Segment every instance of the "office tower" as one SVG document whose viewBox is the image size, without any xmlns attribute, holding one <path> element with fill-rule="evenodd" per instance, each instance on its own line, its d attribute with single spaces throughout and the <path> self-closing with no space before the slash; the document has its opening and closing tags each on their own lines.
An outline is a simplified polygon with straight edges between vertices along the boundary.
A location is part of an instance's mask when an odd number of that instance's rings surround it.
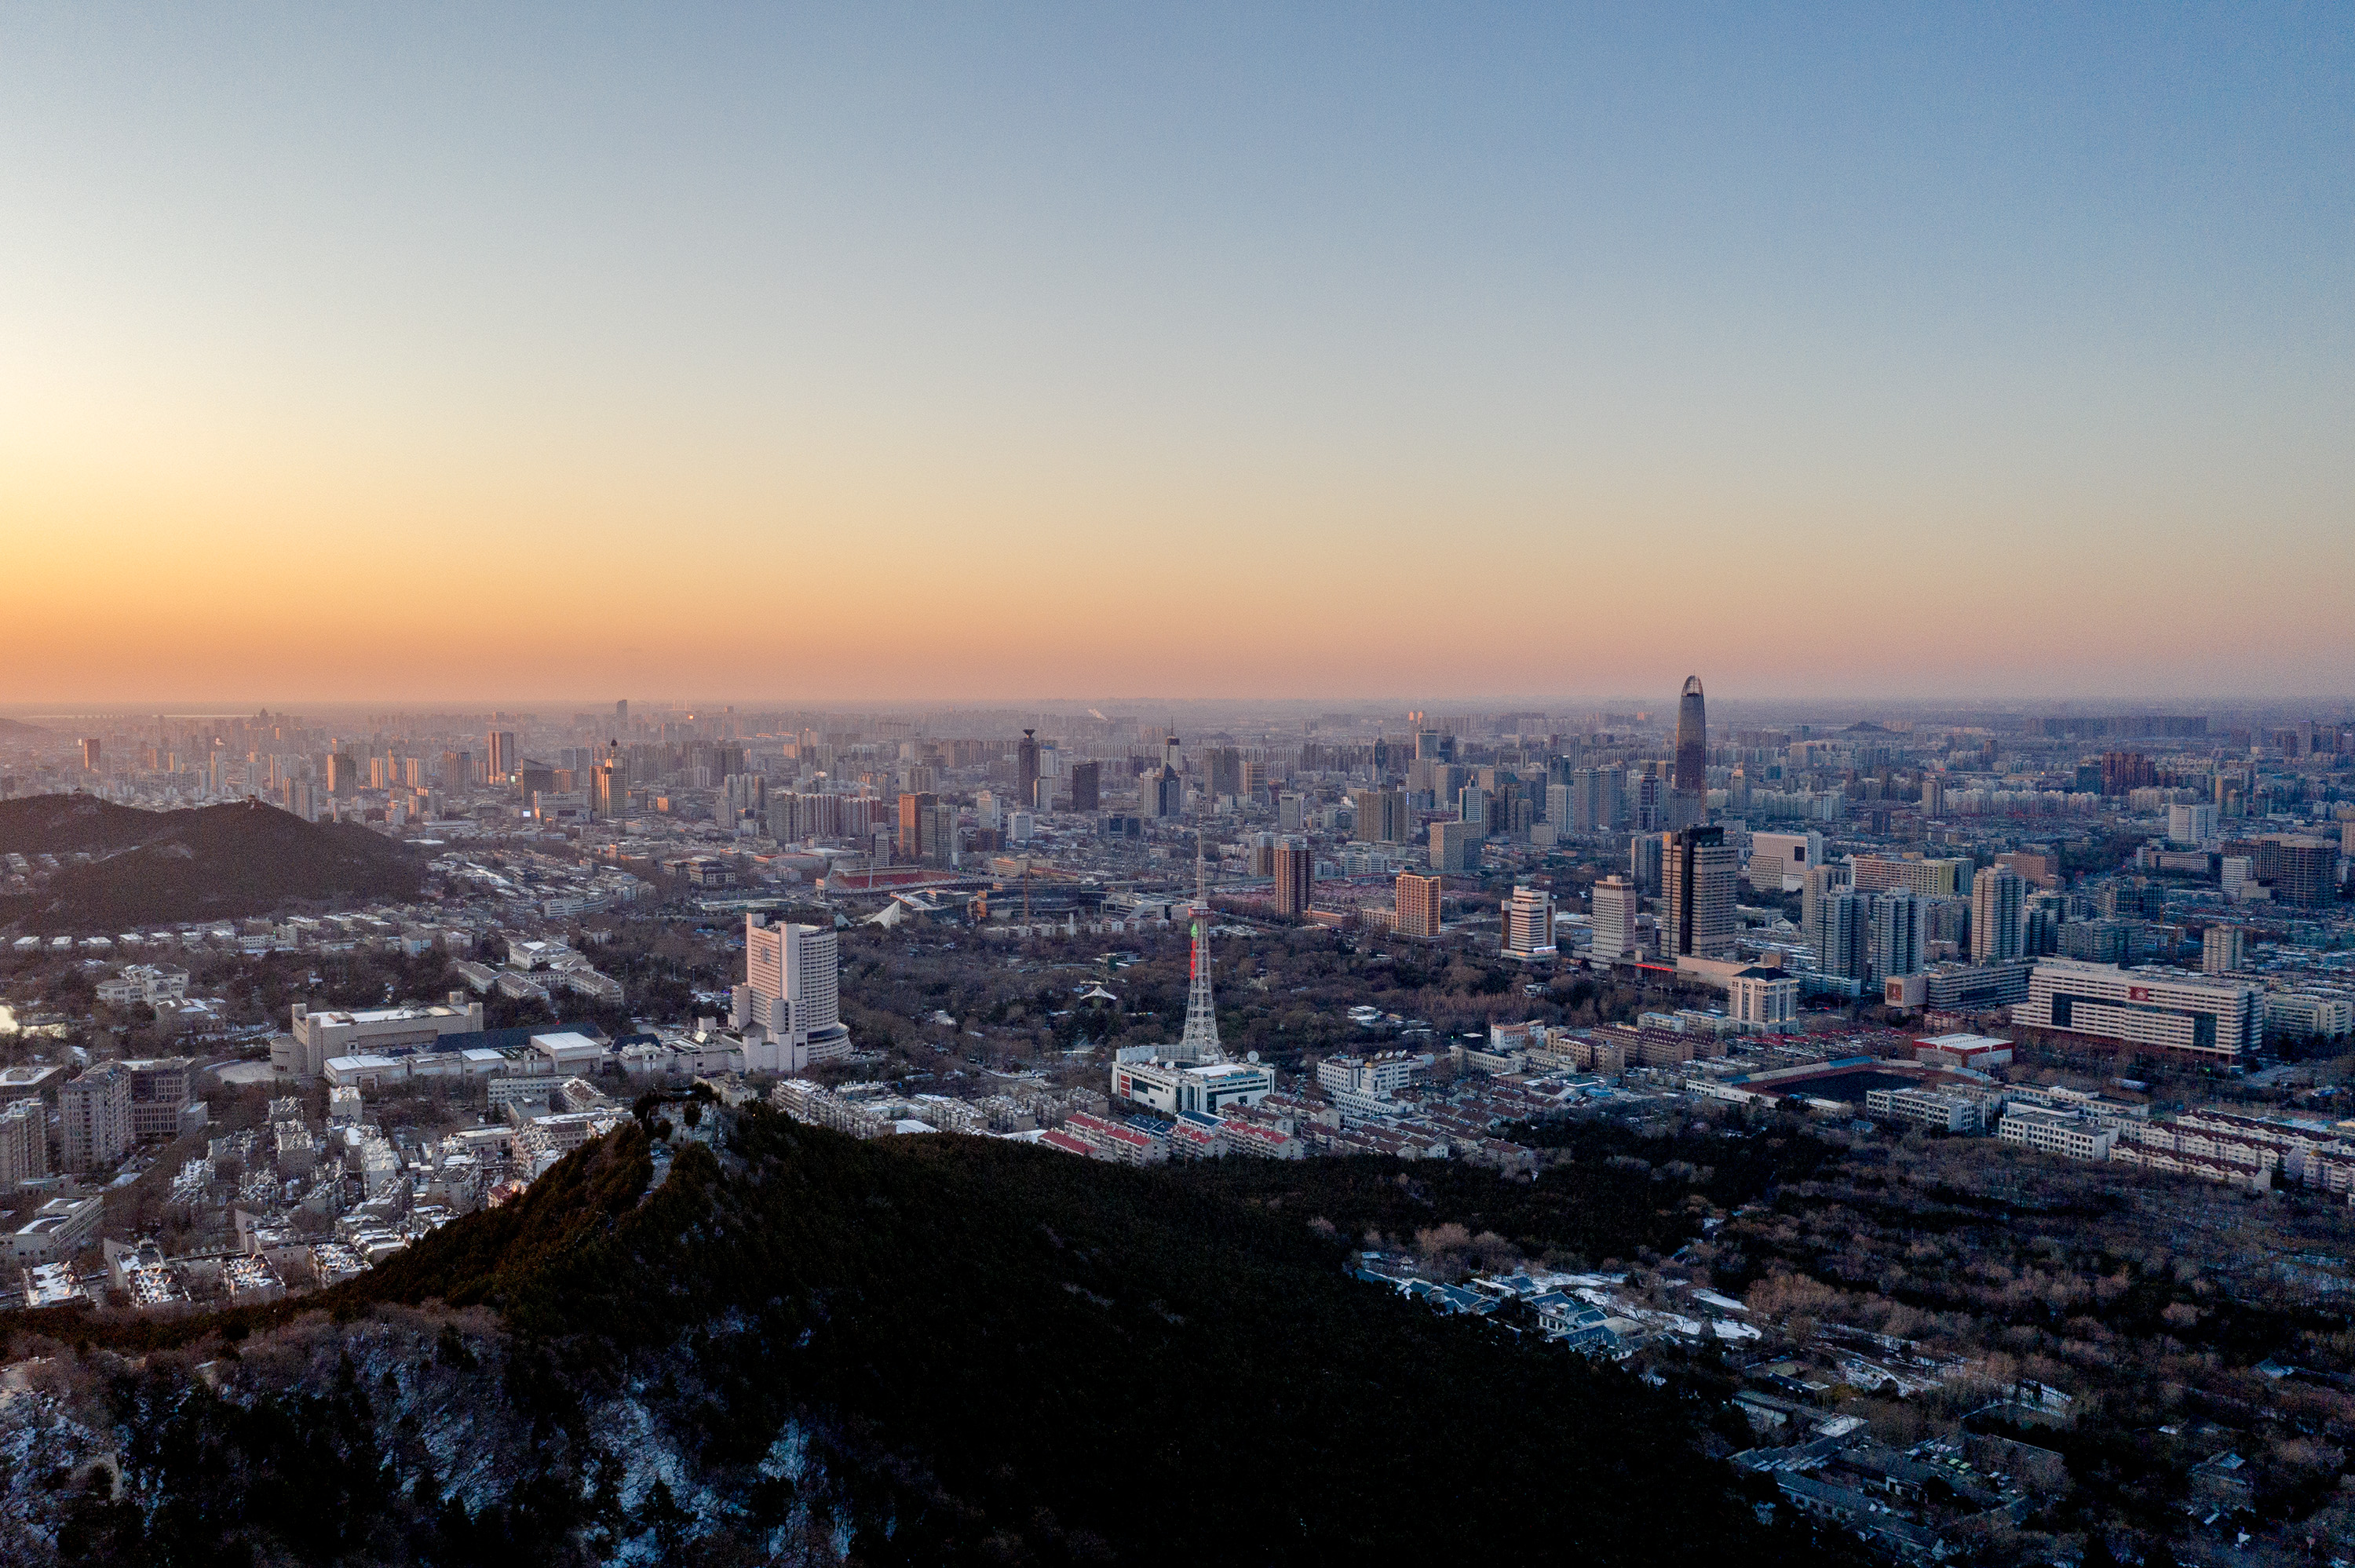
<svg viewBox="0 0 2355 1568">
<path fill-rule="evenodd" d="M 1431 823 L 1429 854 L 1432 870 L 1438 874 L 1468 874 L 1476 868 L 1478 859 L 1479 835 L 1474 824 L 1460 820 Z"/>
<path fill-rule="evenodd" d="M 1687 827 L 1660 837 L 1661 874 L 1666 907 L 1662 946 L 1663 959 L 1688 957 L 1716 959 L 1730 955 L 1735 939 L 1734 906 L 1739 855 L 1720 827 Z"/>
<path fill-rule="evenodd" d="M 1705 793 L 1707 755 L 1705 705 L 1701 683 L 1697 674 L 1685 681 L 1679 699 L 1675 745 L 1673 784 L 1676 789 L 1698 793 Z"/>
<path fill-rule="evenodd" d="M 1568 784 L 1551 783 L 1545 787 L 1542 797 L 1544 821 L 1553 825 L 1558 835 L 1566 835 L 1572 832 L 1572 789 Z"/>
<path fill-rule="evenodd" d="M 593 815 L 602 820 L 616 820 L 626 815 L 628 810 L 628 778 L 626 767 L 619 758 L 617 752 L 609 752 L 608 758 L 592 770 L 590 806 Z"/>
<path fill-rule="evenodd" d="M 1971 927 L 1973 961 L 1984 964 L 2019 958 L 2025 885 L 2015 872 L 2005 866 L 1990 866 L 1979 871 L 1974 880 Z"/>
<path fill-rule="evenodd" d="M 1314 892 L 1314 857 L 1309 846 L 1297 839 L 1284 838 L 1275 845 L 1273 871 L 1274 912 L 1281 916 L 1304 916 L 1311 906 Z"/>
<path fill-rule="evenodd" d="M 1208 748 L 1205 759 L 1209 777 L 1209 792 L 1212 799 L 1241 795 L 1241 762 L 1239 749 L 1232 747 L 1215 747 Z"/>
<path fill-rule="evenodd" d="M 1554 899 L 1551 892 L 1518 885 L 1502 908 L 1505 952 L 1520 959 L 1553 954 L 1556 950 L 1554 929 Z"/>
<path fill-rule="evenodd" d="M 807 1048 L 812 1057 L 841 1054 L 848 1049 L 848 1033 L 839 1019 L 838 959 L 835 931 L 821 927 L 792 924 L 767 925 L 764 916 L 751 915 L 746 921 L 747 980 L 734 990 L 731 1022 L 741 1030 L 758 1030 L 764 1037 Z"/>
<path fill-rule="evenodd" d="M 38 1097 L 26 1097 L 0 1107 L 0 1192 L 8 1191 L 22 1183 L 50 1174 L 46 1106 Z"/>
<path fill-rule="evenodd" d="M 1592 892 L 1593 957 L 1607 960 L 1632 959 L 1636 955 L 1636 919 L 1639 894 L 1636 885 L 1625 876 L 1613 874 L 1594 883 Z"/>
<path fill-rule="evenodd" d="M 938 844 L 930 842 L 933 833 L 933 809 L 938 803 L 937 797 L 928 793 L 904 793 L 899 797 L 900 824 L 898 844 L 900 860 L 912 863 L 932 863 L 937 856 Z"/>
<path fill-rule="evenodd" d="M 1817 904 L 1816 929 L 1810 934 L 1817 951 L 1818 972 L 1862 983 L 1870 977 L 1870 897 L 1854 891 L 1843 890 L 1830 893 Z"/>
<path fill-rule="evenodd" d="M 101 737 L 84 737 L 80 741 L 83 768 L 93 773 L 101 771 L 102 745 Z"/>
<path fill-rule="evenodd" d="M 1183 814 L 1182 781 L 1174 766 L 1167 760 L 1156 768 L 1149 769 L 1139 780 L 1140 816 L 1153 819 L 1176 819 Z"/>
<path fill-rule="evenodd" d="M 1625 824 L 1626 818 L 1625 770 L 1614 768 L 1582 768 L 1572 772 L 1570 780 L 1571 796 L 1568 831 L 1589 834 Z"/>
<path fill-rule="evenodd" d="M 629 720 L 629 704 L 627 699 L 616 700 L 614 706 L 614 716 L 615 724 L 617 731 L 626 731 Z"/>
<path fill-rule="evenodd" d="M 1487 837 L 1494 831 L 1490 816 L 1491 796 L 1476 784 L 1461 789 L 1457 797 L 1458 819 L 1471 828 L 1475 836 Z"/>
<path fill-rule="evenodd" d="M 1033 729 L 1024 729 L 1022 740 L 1017 746 L 1017 777 L 1016 797 L 1024 806 L 1035 803 L 1039 769 L 1039 748 Z"/>
<path fill-rule="evenodd" d="M 1629 876 L 1638 890 L 1656 893 L 1660 889 L 1663 852 L 1662 840 L 1658 835 L 1640 834 L 1631 838 L 1629 848 Z"/>
<path fill-rule="evenodd" d="M 1305 803 L 1304 795 L 1295 792 L 1284 792 L 1278 797 L 1278 831 L 1288 832 L 1303 832 Z"/>
<path fill-rule="evenodd" d="M 1649 765 L 1637 778 L 1633 794 L 1632 810 L 1636 826 L 1639 832 L 1652 832 L 1663 830 L 1662 780 Z"/>
<path fill-rule="evenodd" d="M 951 803 L 938 803 L 932 810 L 932 822 L 924 836 L 927 853 L 926 863 L 946 868 L 957 867 L 960 858 L 957 809 Z"/>
<path fill-rule="evenodd" d="M 1075 763 L 1071 769 L 1071 809 L 1074 813 L 1092 813 L 1100 810 L 1100 763 L 1096 761 Z"/>
<path fill-rule="evenodd" d="M 1263 761 L 1244 760 L 1241 766 L 1241 795 L 1253 803 L 1262 803 L 1268 789 L 1267 766 Z"/>
<path fill-rule="evenodd" d="M 1894 890 L 1872 899 L 1870 910 L 1872 961 L 1875 975 L 1881 979 L 1914 975 L 1922 970 L 1921 906 L 1909 891 Z"/>
<path fill-rule="evenodd" d="M 348 799 L 356 796 L 358 787 L 357 761 L 346 753 L 330 752 L 326 758 L 327 771 L 327 792 L 336 799 Z"/>
<path fill-rule="evenodd" d="M 1395 843 L 1406 843 L 1411 831 L 1411 818 L 1404 791 L 1366 788 L 1353 792 L 1358 814 L 1355 836 L 1360 842 Z"/>
<path fill-rule="evenodd" d="M 90 1068 L 60 1088 L 62 1168 L 70 1173 L 110 1170 L 128 1154 L 132 1141 L 132 1073 L 121 1064 L 110 1061 Z"/>
<path fill-rule="evenodd" d="M 1436 938 L 1440 934 L 1444 879 L 1440 876 L 1402 873 L 1397 880 L 1395 893 L 1394 930 L 1399 936 L 1420 938 Z"/>
<path fill-rule="evenodd" d="M 2245 933 L 2239 927 L 2211 924 L 2204 931 L 2202 940 L 2202 970 L 2208 973 L 2227 973 L 2239 970 L 2245 966 Z"/>
<path fill-rule="evenodd" d="M 1003 804 L 993 791 L 986 789 L 977 792 L 975 799 L 976 825 L 983 830 L 996 832 L 1002 826 Z"/>
<path fill-rule="evenodd" d="M 1420 729 L 1415 736 L 1414 757 L 1415 760 L 1446 760 L 1450 751 L 1438 730 Z"/>
<path fill-rule="evenodd" d="M 2061 950 L 2062 931 L 2067 918 L 2067 900 L 2065 895 L 2052 892 L 2039 892 L 2029 896 L 2023 909 L 2021 948 L 2022 958 L 2053 954 Z"/>
<path fill-rule="evenodd" d="M 487 781 L 497 782 L 507 779 L 514 769 L 516 759 L 516 737 L 513 732 L 494 730 L 487 734 L 485 761 Z"/>
</svg>

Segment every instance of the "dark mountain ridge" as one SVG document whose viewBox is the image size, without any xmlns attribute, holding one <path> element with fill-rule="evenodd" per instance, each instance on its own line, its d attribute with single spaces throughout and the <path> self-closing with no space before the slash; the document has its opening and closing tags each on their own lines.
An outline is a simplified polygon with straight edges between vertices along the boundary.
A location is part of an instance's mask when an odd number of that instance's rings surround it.
<svg viewBox="0 0 2355 1568">
<path fill-rule="evenodd" d="M 32 932 L 119 931 L 126 927 L 264 914 L 291 904 L 414 898 L 423 882 L 424 861 L 407 847 L 357 824 L 314 823 L 258 801 L 165 811 L 123 807 L 86 795 L 65 793 L 0 801 L 0 853 L 92 855 L 91 862 L 67 863 L 28 894 L 0 899 L 0 925 L 14 924 Z"/>
<path fill-rule="evenodd" d="M 1346 1247 L 1288 1210 L 1234 1202 L 1183 1170 L 1120 1170 L 997 1141 L 945 1135 L 859 1143 L 756 1108 L 730 1114 L 721 1148 L 656 1149 L 635 1125 L 572 1156 L 511 1204 L 459 1221 L 325 1297 L 194 1323 L 104 1326 L 30 1313 L 18 1330 L 100 1337 L 148 1351 L 108 1397 L 158 1416 L 129 1425 L 131 1497 L 74 1502 L 67 1539 L 78 1561 L 217 1562 L 245 1553 L 357 1562 L 581 1562 L 622 1549 L 684 1562 L 853 1562 L 1325 1563 L 1507 1553 L 1509 1559 L 1659 1563 L 1845 1560 L 1797 1525 L 1762 1529 L 1734 1473 L 1705 1454 L 1699 1404 L 1561 1349 L 1431 1313 L 1345 1276 Z M 445 1430 L 456 1411 L 497 1454 L 467 1453 Z M 319 1342 L 321 1304 L 344 1323 L 341 1363 Z M 314 1499 L 290 1520 L 261 1505 L 267 1491 Z M 307 1357 L 301 1382 L 261 1370 Z"/>
</svg>

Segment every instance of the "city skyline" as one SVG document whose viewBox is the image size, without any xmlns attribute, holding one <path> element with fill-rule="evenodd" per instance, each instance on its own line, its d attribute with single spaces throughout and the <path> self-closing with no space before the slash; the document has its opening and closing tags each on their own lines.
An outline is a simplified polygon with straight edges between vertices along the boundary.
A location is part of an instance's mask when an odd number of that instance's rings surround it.
<svg viewBox="0 0 2355 1568">
<path fill-rule="evenodd" d="M 0 524 L 9 541 L 0 707 L 145 704 L 175 690 L 311 704 L 648 686 L 807 701 L 996 700 L 1086 687 L 1243 700 L 1299 692 L 1654 690 L 1667 670 L 1708 669 L 1720 697 L 2332 695 L 2355 690 L 2346 621 L 2355 569 L 2355 213 L 2348 38 L 2327 16 L 1808 11 L 1641 18 L 1495 8 L 1465 14 L 1025 11 L 927 21 L 801 12 L 410 14 L 319 19 L 19 10 L 0 22 L 13 65 L 0 267 L 19 306 L 0 327 Z"/>
</svg>

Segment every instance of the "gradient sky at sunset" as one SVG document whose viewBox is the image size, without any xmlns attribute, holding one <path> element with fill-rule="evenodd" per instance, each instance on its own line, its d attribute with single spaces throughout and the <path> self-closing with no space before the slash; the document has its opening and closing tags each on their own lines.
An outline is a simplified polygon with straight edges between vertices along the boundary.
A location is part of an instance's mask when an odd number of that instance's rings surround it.
<svg viewBox="0 0 2355 1568">
<path fill-rule="evenodd" d="M 1696 668 L 1717 694 L 2342 694 L 2355 689 L 2355 37 L 2346 6 L 1788 8 L 1146 7 L 111 7 L 57 4 L 0 13 L 0 703 L 422 699 L 665 692 L 739 699 L 1667 692 Z"/>
</svg>

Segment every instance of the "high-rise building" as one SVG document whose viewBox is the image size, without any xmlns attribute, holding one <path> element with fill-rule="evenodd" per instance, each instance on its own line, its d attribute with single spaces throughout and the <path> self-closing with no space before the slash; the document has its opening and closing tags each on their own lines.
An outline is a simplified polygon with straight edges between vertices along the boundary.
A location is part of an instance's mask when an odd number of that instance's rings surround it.
<svg viewBox="0 0 2355 1568">
<path fill-rule="evenodd" d="M 1555 901 L 1551 892 L 1518 885 L 1502 906 L 1504 953 L 1520 959 L 1552 955 L 1556 950 L 1554 929 Z"/>
<path fill-rule="evenodd" d="M 1025 807 L 1035 803 L 1039 769 L 1039 747 L 1035 736 L 1035 730 L 1026 728 L 1017 748 L 1017 798 Z"/>
<path fill-rule="evenodd" d="M 1662 885 L 1663 840 L 1658 834 L 1636 834 L 1629 840 L 1629 876 L 1638 890 L 1657 894 Z"/>
<path fill-rule="evenodd" d="M 2102 793 L 2106 796 L 2124 796 L 2133 789 L 2153 786 L 2157 781 L 2156 770 L 2148 757 L 2139 752 L 2112 751 L 2104 754 L 2101 764 Z"/>
<path fill-rule="evenodd" d="M 1632 959 L 1636 955 L 1636 918 L 1639 895 L 1636 885 L 1625 876 L 1614 874 L 1595 882 L 1591 894 L 1593 938 L 1592 956 L 1604 960 Z"/>
<path fill-rule="evenodd" d="M 933 810 L 939 803 L 936 796 L 929 793 L 903 793 L 900 797 L 899 859 L 911 863 L 938 863 L 940 859 Z"/>
<path fill-rule="evenodd" d="M 1660 841 L 1665 912 L 1661 950 L 1664 959 L 1689 957 L 1718 959 L 1731 954 L 1735 939 L 1734 906 L 1738 864 L 1737 850 L 1724 842 L 1724 830 L 1719 827 L 1689 827 L 1663 835 Z"/>
<path fill-rule="evenodd" d="M 327 792 L 336 799 L 348 799 L 357 795 L 358 789 L 358 772 L 356 758 L 338 751 L 329 753 L 326 758 Z"/>
<path fill-rule="evenodd" d="M 46 1105 L 37 1097 L 25 1097 L 0 1107 L 0 1192 L 50 1174 Z"/>
<path fill-rule="evenodd" d="M 1707 754 L 1705 705 L 1701 683 L 1697 674 L 1685 681 L 1679 699 L 1675 745 L 1673 788 L 1678 791 L 1705 795 Z"/>
<path fill-rule="evenodd" d="M 1979 871 L 1973 881 L 1971 930 L 1972 957 L 1976 963 L 2009 961 L 2019 958 L 2026 886 L 2018 874 L 2006 866 L 1989 866 Z"/>
<path fill-rule="evenodd" d="M 2211 974 L 2234 972 L 2245 967 L 2245 933 L 2241 927 L 2212 924 L 2205 928 L 2202 939 L 2202 970 Z"/>
<path fill-rule="evenodd" d="M 1490 812 L 1492 798 L 1489 792 L 1477 785 L 1465 786 L 1457 794 L 1458 819 L 1469 826 L 1476 836 L 1487 837 L 1493 832 Z"/>
<path fill-rule="evenodd" d="M 1432 870 L 1438 874 L 1469 874 L 1477 864 L 1480 837 L 1473 823 L 1459 820 L 1436 821 L 1431 824 L 1429 855 Z"/>
<path fill-rule="evenodd" d="M 617 730 L 626 731 L 629 720 L 629 704 L 627 698 L 615 701 L 613 713 Z"/>
<path fill-rule="evenodd" d="M 2175 843 L 2187 846 L 2204 845 L 2216 837 L 2216 811 L 2212 805 L 2205 803 L 2174 803 L 2169 807 L 2169 839 Z"/>
<path fill-rule="evenodd" d="M 1874 974 L 1881 979 L 1910 976 L 1922 971 L 1921 904 L 1906 890 L 1891 890 L 1874 898 L 1871 904 L 1871 956 Z"/>
<path fill-rule="evenodd" d="M 746 923 L 747 979 L 734 992 L 731 1022 L 741 1031 L 758 1031 L 763 1042 L 784 1044 L 788 1059 L 780 1070 L 794 1070 L 810 1060 L 847 1054 L 851 1042 L 839 1015 L 838 952 L 833 929 L 793 923 L 767 925 L 765 916 L 751 915 Z"/>
<path fill-rule="evenodd" d="M 1277 803 L 1279 832 L 1298 832 L 1303 831 L 1306 802 L 1305 796 L 1295 792 L 1284 792 L 1279 796 Z"/>
<path fill-rule="evenodd" d="M 1100 809 L 1100 763 L 1096 761 L 1074 763 L 1071 769 L 1071 809 L 1074 813 L 1092 813 Z"/>
<path fill-rule="evenodd" d="M 1411 832 L 1411 819 L 1404 790 L 1365 789 L 1354 792 L 1357 814 L 1356 838 L 1363 842 L 1405 843 Z"/>
<path fill-rule="evenodd" d="M 1816 928 L 1811 934 L 1820 973 L 1862 983 L 1870 978 L 1871 940 L 1870 896 L 1848 889 L 1829 893 L 1817 903 Z"/>
<path fill-rule="evenodd" d="M 80 741 L 80 747 L 83 768 L 93 773 L 101 771 L 102 746 L 101 737 L 83 737 Z"/>
<path fill-rule="evenodd" d="M 1297 839 L 1284 838 L 1275 845 L 1273 872 L 1274 912 L 1279 916 L 1297 917 L 1305 915 L 1312 904 L 1314 890 L 1314 854 L 1308 845 Z"/>
<path fill-rule="evenodd" d="M 1440 934 L 1444 878 L 1437 875 L 1425 876 L 1403 872 L 1398 878 L 1395 890 L 1394 930 L 1399 936 L 1426 939 L 1436 938 Z"/>
<path fill-rule="evenodd" d="M 626 816 L 628 811 L 628 775 L 626 766 L 620 758 L 616 749 L 591 770 L 590 805 L 593 815 L 600 819 L 611 821 Z"/>
<path fill-rule="evenodd" d="M 1235 747 L 1214 747 L 1207 749 L 1205 760 L 1209 777 L 1209 792 L 1213 800 L 1222 797 L 1239 796 L 1242 793 L 1241 753 Z"/>
<path fill-rule="evenodd" d="M 1925 775 L 1922 781 L 1921 791 L 1922 812 L 1925 819 L 1936 819 L 1945 815 L 1945 783 L 1942 778 Z"/>
<path fill-rule="evenodd" d="M 496 782 L 506 779 L 513 773 L 517 763 L 516 736 L 513 732 L 494 730 L 486 735 L 486 772 L 489 781 Z"/>
<path fill-rule="evenodd" d="M 110 1170 L 128 1154 L 132 1142 L 132 1073 L 119 1062 L 106 1062 L 91 1067 L 62 1086 L 59 1093 L 63 1170 L 75 1173 Z"/>
</svg>

